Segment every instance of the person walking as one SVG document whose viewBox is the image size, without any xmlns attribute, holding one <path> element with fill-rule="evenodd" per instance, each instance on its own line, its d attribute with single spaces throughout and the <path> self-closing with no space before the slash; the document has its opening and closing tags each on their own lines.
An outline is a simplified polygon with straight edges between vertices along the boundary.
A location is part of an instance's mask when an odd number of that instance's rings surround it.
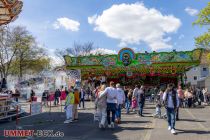
<svg viewBox="0 0 210 140">
<path fill-rule="evenodd" d="M 82 87 L 80 93 L 80 98 L 79 109 L 81 106 L 81 102 L 84 110 L 85 107 L 84 98 L 85 96 L 85 92 L 84 87 Z"/>
<path fill-rule="evenodd" d="M 79 90 L 78 89 L 74 89 L 74 99 L 73 112 L 73 119 L 74 121 L 78 121 L 78 111 L 77 107 L 80 102 L 79 95 Z"/>
<path fill-rule="evenodd" d="M 31 91 L 30 97 L 31 95 L 30 100 L 31 102 L 34 101 L 35 93 L 33 89 Z"/>
<path fill-rule="evenodd" d="M 115 86 L 114 82 L 112 80 L 110 83 L 110 87 L 107 87 L 104 92 L 100 94 L 99 98 L 103 98 L 101 97 L 106 96 L 107 100 L 107 115 L 108 127 L 110 128 L 114 128 L 115 117 L 116 113 L 117 97 L 117 91 L 114 86 Z M 111 112 L 112 114 L 112 119 L 110 118 L 111 116 Z"/>
<path fill-rule="evenodd" d="M 187 105 L 190 109 L 192 106 L 193 95 L 192 92 L 190 88 L 186 89 L 185 93 L 184 93 L 187 100 Z"/>
<path fill-rule="evenodd" d="M 119 124 L 121 121 L 121 113 L 122 105 L 124 104 L 125 100 L 125 94 L 121 87 L 119 83 L 117 85 L 116 83 L 117 95 L 117 106 L 116 115 L 117 119 L 116 117 L 116 122 Z"/>
<path fill-rule="evenodd" d="M 183 106 L 184 94 L 184 93 L 181 86 L 179 86 L 177 91 L 179 100 L 179 106 L 178 108 L 177 106 L 176 115 L 176 119 L 178 122 L 179 118 L 179 107 L 184 107 Z"/>
<path fill-rule="evenodd" d="M 54 96 L 54 104 L 55 106 L 59 104 L 59 101 L 60 93 L 58 89 L 56 89 Z"/>
<path fill-rule="evenodd" d="M 132 98 L 132 102 L 131 107 L 134 113 L 135 111 L 136 113 L 137 103 L 137 97 L 133 96 Z"/>
<path fill-rule="evenodd" d="M 133 91 L 133 95 L 136 99 L 137 98 L 139 89 L 139 85 L 135 85 L 135 89 Z"/>
<path fill-rule="evenodd" d="M 126 114 L 129 114 L 130 107 L 132 102 L 132 93 L 133 93 L 132 89 L 129 89 L 127 96 L 126 103 Z"/>
<path fill-rule="evenodd" d="M 68 123 L 72 122 L 73 116 L 72 112 L 73 112 L 74 99 L 75 101 L 73 91 L 71 91 L 67 93 L 66 91 L 67 94 L 65 102 L 65 106 L 64 109 L 66 113 L 66 121 L 65 119 L 64 123 Z"/>
<path fill-rule="evenodd" d="M 177 91 L 175 89 L 173 84 L 169 84 L 167 87 L 166 91 L 164 93 L 163 98 L 167 112 L 168 128 L 168 130 L 170 130 L 172 134 L 176 134 L 175 127 L 175 120 L 176 122 L 175 116 L 176 108 L 179 107 L 179 101 Z"/>
<path fill-rule="evenodd" d="M 139 85 L 136 85 L 134 91 L 133 89 L 132 102 L 133 103 L 137 102 L 137 99 L 138 97 L 137 98 L 138 94 L 140 88 Z M 137 108 L 132 105 L 132 108 L 135 113 L 135 111 L 136 109 Z M 135 100 L 136 100 L 136 101 L 135 102 Z"/>
<path fill-rule="evenodd" d="M 97 111 L 99 114 L 100 117 L 101 115 L 99 123 L 99 128 L 105 128 L 105 124 L 107 115 L 106 108 L 107 110 L 107 105 L 106 96 L 104 96 L 101 98 L 98 97 L 104 92 L 104 91 L 106 87 L 105 85 L 102 85 L 99 90 L 99 92 L 97 96 L 96 97 L 96 103 Z"/>
<path fill-rule="evenodd" d="M 42 94 L 42 101 L 44 106 L 48 106 L 48 101 L 47 103 L 48 96 L 48 92 L 49 91 L 45 90 L 44 91 Z"/>
<path fill-rule="evenodd" d="M 141 87 L 138 93 L 138 98 L 139 110 L 138 115 L 142 116 L 143 117 L 144 117 L 143 113 L 143 109 L 145 101 L 145 97 L 144 86 L 141 86 Z"/>
<path fill-rule="evenodd" d="M 204 100 L 204 104 L 207 105 L 207 96 L 208 92 L 207 88 L 203 88 L 202 92 L 203 94 Z"/>
<path fill-rule="evenodd" d="M 157 96 L 156 101 L 156 110 L 154 115 L 153 116 L 153 117 L 157 117 L 161 118 L 161 99 L 160 92 Z"/>
</svg>

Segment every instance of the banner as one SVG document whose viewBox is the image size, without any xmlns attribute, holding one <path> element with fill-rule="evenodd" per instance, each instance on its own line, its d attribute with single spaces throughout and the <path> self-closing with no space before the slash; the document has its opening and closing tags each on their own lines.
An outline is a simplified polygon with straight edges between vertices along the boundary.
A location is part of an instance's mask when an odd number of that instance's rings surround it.
<svg viewBox="0 0 210 140">
<path fill-rule="evenodd" d="M 66 72 L 69 78 L 69 87 L 73 86 L 76 87 L 74 86 L 78 87 L 79 83 L 78 85 L 78 81 L 81 82 L 81 70 L 69 70 Z"/>
<path fill-rule="evenodd" d="M 32 102 L 30 107 L 30 111 L 31 115 L 33 115 L 40 114 L 42 111 L 42 106 L 41 102 Z"/>
</svg>

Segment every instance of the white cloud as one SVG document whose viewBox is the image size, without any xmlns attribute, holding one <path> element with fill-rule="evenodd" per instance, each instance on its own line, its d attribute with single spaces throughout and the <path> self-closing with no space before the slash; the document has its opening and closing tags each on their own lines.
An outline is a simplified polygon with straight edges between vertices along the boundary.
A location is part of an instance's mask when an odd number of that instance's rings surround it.
<svg viewBox="0 0 210 140">
<path fill-rule="evenodd" d="M 118 53 L 114 50 L 107 49 L 103 48 L 97 48 L 93 50 L 92 49 L 91 54 L 103 54 L 101 55 L 108 54 L 116 54 Z"/>
<path fill-rule="evenodd" d="M 172 33 L 176 32 L 181 25 L 181 21 L 177 18 L 172 15 L 164 15 L 159 11 L 153 8 L 149 9 L 145 7 L 143 3 L 136 3 L 132 4 L 126 4 L 114 5 L 108 9 L 104 10 L 102 14 L 100 15 L 89 17 L 88 18 L 89 23 L 95 25 L 94 30 L 103 32 L 109 37 L 120 40 L 122 42 L 118 45 L 121 47 L 130 44 L 138 44 L 141 42 L 145 42 L 153 50 L 168 48 L 172 48 L 172 46 L 168 44 L 166 40 L 164 40 L 164 36 L 168 33 Z"/>
<path fill-rule="evenodd" d="M 79 29 L 80 23 L 77 21 L 64 17 L 60 18 L 58 18 L 53 24 L 54 29 L 60 29 L 62 27 L 67 30 L 74 31 L 78 31 Z"/>
<path fill-rule="evenodd" d="M 89 24 L 93 24 L 96 19 L 97 19 L 97 15 L 95 15 L 91 17 L 88 17 L 88 22 Z"/>
<path fill-rule="evenodd" d="M 127 46 L 127 44 L 125 42 L 121 41 L 118 45 L 118 47 L 123 48 Z"/>
<path fill-rule="evenodd" d="M 185 13 L 186 12 L 191 16 L 195 16 L 200 12 L 196 9 L 194 9 L 190 7 L 186 7 L 185 9 Z"/>
<path fill-rule="evenodd" d="M 183 34 L 182 34 L 177 38 L 182 39 L 185 37 Z"/>
<path fill-rule="evenodd" d="M 166 37 L 168 38 L 164 38 L 163 41 L 166 42 L 170 42 L 172 38 L 170 37 Z"/>
</svg>

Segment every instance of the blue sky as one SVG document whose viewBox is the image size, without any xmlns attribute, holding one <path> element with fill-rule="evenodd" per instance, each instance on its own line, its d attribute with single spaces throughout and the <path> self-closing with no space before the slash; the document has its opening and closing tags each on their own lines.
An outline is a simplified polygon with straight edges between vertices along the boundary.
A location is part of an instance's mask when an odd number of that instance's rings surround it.
<svg viewBox="0 0 210 140">
<path fill-rule="evenodd" d="M 17 20 L 12 23 L 12 25 L 19 25 L 26 26 L 29 31 L 35 36 L 39 44 L 43 45 L 51 50 L 58 48 L 62 49 L 63 48 L 71 47 L 74 41 L 84 43 L 89 41 L 94 42 L 95 46 L 99 48 L 104 48 L 109 50 L 113 50 L 117 52 L 123 47 L 130 47 L 137 51 L 150 51 L 154 50 L 159 51 L 169 51 L 173 49 L 180 50 L 189 50 L 194 49 L 194 38 L 207 30 L 198 26 L 192 26 L 192 22 L 196 20 L 197 16 L 196 15 L 198 11 L 207 5 L 208 0 L 145 0 L 141 1 L 131 0 L 57 0 L 23 0 L 24 4 L 23 9 Z"/>
</svg>

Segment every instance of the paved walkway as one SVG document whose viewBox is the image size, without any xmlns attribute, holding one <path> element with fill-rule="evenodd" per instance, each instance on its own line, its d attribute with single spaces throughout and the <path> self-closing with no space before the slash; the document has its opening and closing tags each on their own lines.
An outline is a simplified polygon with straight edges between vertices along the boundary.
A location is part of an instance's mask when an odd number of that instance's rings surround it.
<svg viewBox="0 0 210 140">
<path fill-rule="evenodd" d="M 94 111 L 92 103 L 87 103 L 89 108 L 85 110 L 79 110 L 79 120 L 80 121 L 68 124 L 64 124 L 65 116 L 64 112 L 61 112 L 60 107 L 55 107 L 52 109 L 52 113 L 47 112 L 42 114 L 27 118 L 21 119 L 19 125 L 24 129 L 47 130 L 61 131 L 65 133 L 65 137 L 59 139 L 80 140 L 109 140 L 113 139 L 124 140 L 210 140 L 210 107 L 203 108 L 189 109 L 180 109 L 180 118 L 181 120 L 176 123 L 177 135 L 172 135 L 167 129 L 167 122 L 162 119 L 156 119 L 152 117 L 155 109 L 154 105 L 147 104 L 144 112 L 146 117 L 140 117 L 132 112 L 128 115 L 126 115 L 123 110 L 122 120 L 122 124 L 118 125 L 114 130 L 108 129 L 102 130 L 98 129 L 98 123 L 93 123 L 93 113 Z M 4 129 L 15 129 L 15 122 L 6 123 L 0 123 L 0 134 L 2 137 Z M 43 138 L 45 140 L 54 138 Z M 11 140 L 15 140 L 13 137 Z M 31 139 L 36 139 L 35 137 Z M 55 138 L 57 140 L 59 138 Z"/>
</svg>

